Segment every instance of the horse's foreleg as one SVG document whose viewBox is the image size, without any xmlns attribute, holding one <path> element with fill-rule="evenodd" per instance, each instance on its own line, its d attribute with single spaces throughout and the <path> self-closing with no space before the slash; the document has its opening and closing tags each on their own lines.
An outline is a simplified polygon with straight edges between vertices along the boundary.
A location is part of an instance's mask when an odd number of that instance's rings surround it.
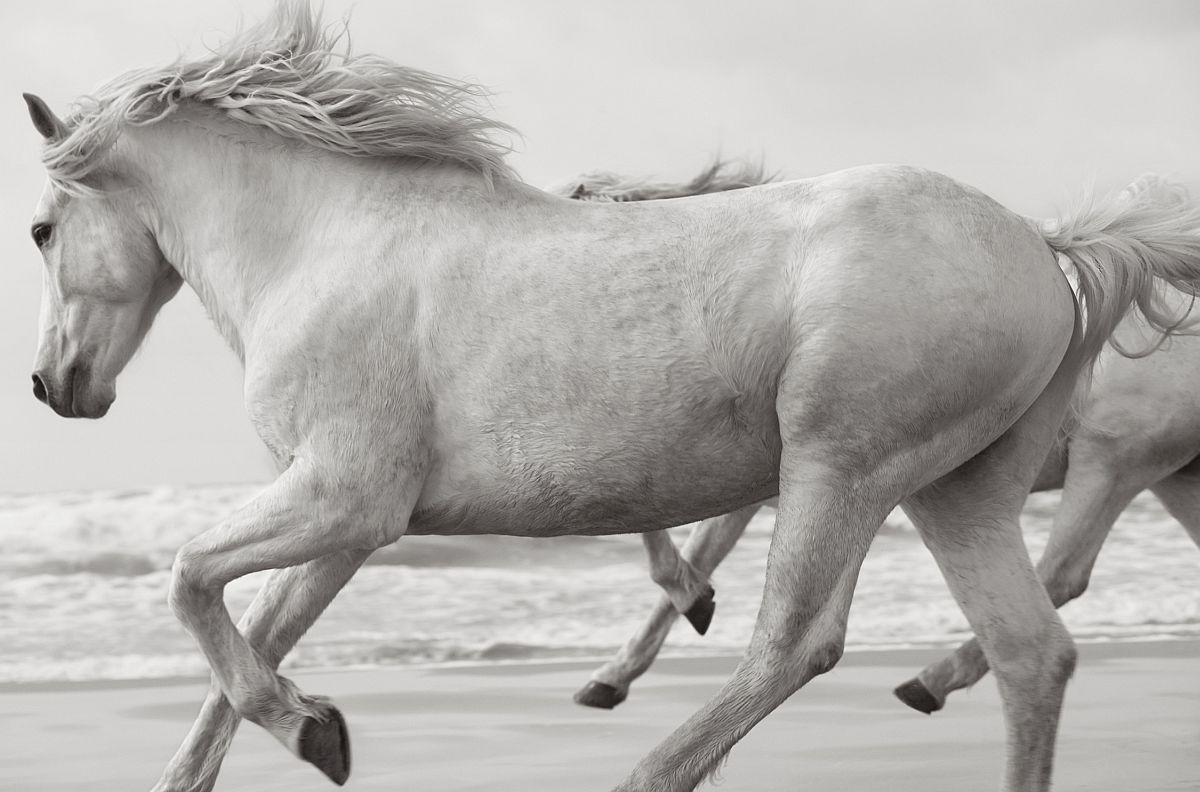
<svg viewBox="0 0 1200 792">
<path fill-rule="evenodd" d="M 587 685 L 575 694 L 574 700 L 581 705 L 610 709 L 625 700 L 632 682 L 643 674 L 654 661 L 679 613 L 669 597 L 663 595 L 647 619 L 615 656 L 596 671 Z M 753 505 L 728 514 L 706 520 L 693 530 L 682 551 L 683 558 L 704 577 L 711 574 L 740 538 L 759 505 Z"/>
<path fill-rule="evenodd" d="M 641 537 L 649 559 L 650 578 L 662 588 L 676 611 L 684 615 L 698 633 L 702 635 L 706 633 L 715 608 L 714 590 L 706 574 L 700 572 L 680 554 L 667 530 L 644 532 Z"/>
<path fill-rule="evenodd" d="M 370 551 L 347 551 L 318 558 L 304 565 L 275 570 L 264 584 L 238 624 L 249 643 L 268 666 L 274 669 L 369 556 Z M 165 769 L 153 792 L 212 792 L 221 764 L 242 719 L 222 692 L 219 682 L 214 678 L 198 717 L 178 750 Z"/>
<path fill-rule="evenodd" d="M 374 515 L 364 513 L 363 500 L 335 490 L 327 476 L 297 462 L 268 489 L 223 524 L 186 543 L 178 554 L 173 568 L 170 601 L 176 615 L 196 639 L 224 693 L 241 716 L 264 727 L 294 754 L 314 764 L 335 782 L 343 784 L 349 773 L 348 735 L 340 713 L 327 700 L 304 695 L 260 657 L 237 630 L 223 602 L 223 588 L 227 583 L 250 572 L 298 565 L 329 554 L 354 550 L 369 551 L 396 537 L 387 534 Z"/>
<path fill-rule="evenodd" d="M 856 481 L 839 471 L 801 463 L 837 457 L 826 449 L 789 453 L 785 447 L 778 515 L 768 558 L 765 591 L 749 649 L 733 675 L 711 701 L 643 759 L 618 789 L 622 792 L 677 792 L 694 789 L 746 732 L 806 682 L 833 667 L 842 653 L 847 614 L 858 572 L 874 534 L 897 499 L 880 490 L 877 482 Z"/>
<path fill-rule="evenodd" d="M 1037 566 L 1038 574 L 1056 608 L 1081 595 L 1085 589 L 1098 554 L 1113 524 L 1130 501 L 1154 476 L 1139 476 L 1120 460 L 1112 458 L 1110 450 L 1082 441 L 1071 445 L 1071 459 L 1064 484 L 1062 501 L 1054 520 L 1048 543 Z M 928 666 L 914 678 L 895 688 L 895 695 L 908 706 L 928 714 L 941 709 L 950 693 L 973 685 L 988 673 L 988 662 L 977 639 L 972 638 L 946 657 Z"/>
</svg>

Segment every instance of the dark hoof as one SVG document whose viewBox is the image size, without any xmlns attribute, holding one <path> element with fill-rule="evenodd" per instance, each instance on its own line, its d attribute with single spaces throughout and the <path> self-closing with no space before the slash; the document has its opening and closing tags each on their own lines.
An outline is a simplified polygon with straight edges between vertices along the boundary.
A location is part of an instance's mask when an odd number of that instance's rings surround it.
<svg viewBox="0 0 1200 792">
<path fill-rule="evenodd" d="M 705 635 L 711 623 L 715 609 L 715 593 L 711 585 L 683 615 L 700 635 Z"/>
<path fill-rule="evenodd" d="M 350 773 L 350 751 L 349 736 L 344 719 L 336 708 L 330 706 L 325 709 L 325 719 L 321 721 L 313 717 L 306 717 L 301 727 L 299 742 L 299 751 L 300 757 L 313 764 L 337 785 L 342 786 L 347 780 Z"/>
<path fill-rule="evenodd" d="M 574 701 L 578 704 L 590 707 L 611 710 L 626 699 L 628 693 L 608 684 L 591 680 L 587 685 L 574 695 Z"/>
<path fill-rule="evenodd" d="M 898 699 L 908 706 L 927 715 L 937 711 L 943 707 L 943 703 L 937 700 L 924 684 L 919 679 L 915 678 L 895 688 L 894 693 Z"/>
</svg>

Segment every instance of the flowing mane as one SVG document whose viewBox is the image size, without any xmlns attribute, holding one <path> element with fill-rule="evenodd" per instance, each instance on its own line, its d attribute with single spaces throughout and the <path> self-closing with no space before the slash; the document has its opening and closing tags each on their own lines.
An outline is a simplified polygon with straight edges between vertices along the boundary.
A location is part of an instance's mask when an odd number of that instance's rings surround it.
<svg viewBox="0 0 1200 792">
<path fill-rule="evenodd" d="M 517 177 L 503 159 L 510 147 L 494 139 L 494 133 L 514 133 L 514 129 L 479 112 L 477 102 L 488 95 L 484 88 L 400 65 L 378 55 L 351 55 L 345 24 L 326 27 L 305 2 L 280 1 L 265 21 L 238 34 L 203 58 L 181 58 L 166 68 L 133 70 L 77 101 L 66 121 L 71 133 L 46 148 L 43 159 L 51 178 L 65 190 L 86 191 L 83 181 L 118 140 L 123 125 L 149 125 L 164 119 L 188 101 L 223 110 L 230 118 L 270 129 L 283 137 L 342 154 L 364 157 L 398 157 L 461 165 L 492 179 Z"/>
<path fill-rule="evenodd" d="M 625 176 L 609 171 L 594 171 L 583 174 L 561 185 L 551 187 L 549 191 L 570 199 L 604 202 L 629 202 L 682 197 L 727 191 L 766 184 L 776 180 L 779 175 L 766 173 L 762 164 L 724 160 L 718 157 L 695 177 L 686 183 L 658 182 L 650 179 Z"/>
</svg>

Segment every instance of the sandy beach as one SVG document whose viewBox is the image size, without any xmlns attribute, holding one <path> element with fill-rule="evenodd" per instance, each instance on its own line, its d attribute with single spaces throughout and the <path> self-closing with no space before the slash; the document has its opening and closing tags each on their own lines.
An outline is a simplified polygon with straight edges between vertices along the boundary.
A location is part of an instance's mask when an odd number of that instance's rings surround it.
<svg viewBox="0 0 1200 792">
<path fill-rule="evenodd" d="M 298 673 L 295 678 L 307 691 L 332 696 L 348 718 L 354 742 L 354 771 L 347 788 L 362 790 L 416 789 L 426 792 L 607 790 L 656 742 L 715 691 L 737 659 L 664 659 L 634 688 L 629 701 L 611 713 L 574 706 L 570 695 L 589 676 L 590 662 Z M 734 751 L 720 777 L 724 790 L 954 791 L 998 788 L 1003 754 L 1000 701 L 990 677 L 972 691 L 956 694 L 942 712 L 927 717 L 906 709 L 893 699 L 889 689 L 938 655 L 938 650 L 850 652 L 834 672 L 818 679 L 757 727 Z M 1200 641 L 1082 645 L 1080 666 L 1070 689 L 1060 737 L 1055 790 L 1155 792 L 1200 790 Z M 15 685 L 0 687 L 0 788 L 6 792 L 148 790 L 189 725 L 206 686 L 199 680 L 152 682 Z M 314 769 L 294 759 L 260 729 L 244 725 L 227 760 L 218 790 L 295 791 L 333 789 Z"/>
</svg>

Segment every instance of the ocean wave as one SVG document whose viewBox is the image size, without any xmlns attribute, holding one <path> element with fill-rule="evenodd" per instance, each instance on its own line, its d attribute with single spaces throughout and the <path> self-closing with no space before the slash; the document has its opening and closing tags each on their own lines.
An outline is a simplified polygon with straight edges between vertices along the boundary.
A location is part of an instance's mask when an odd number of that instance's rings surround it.
<svg viewBox="0 0 1200 792">
<path fill-rule="evenodd" d="M 132 553 L 105 551 L 90 556 L 49 558 L 7 559 L 0 563 L 0 573 L 16 576 L 93 574 L 119 576 L 134 576 L 147 574 L 166 567 L 161 558 Z"/>
<path fill-rule="evenodd" d="M 488 536 L 480 537 L 407 537 L 380 552 L 348 585 L 288 659 L 285 667 L 298 668 L 525 661 L 609 655 L 625 642 L 658 599 L 638 537 L 568 537 L 544 540 Z M 204 660 L 165 602 L 175 548 L 251 496 L 253 487 L 0 497 L 0 631 L 0 681 L 137 678 L 205 674 Z M 1098 561 L 1088 595 L 1062 609 L 1065 623 L 1082 640 L 1140 640 L 1157 636 L 1200 636 L 1200 588 L 1194 584 L 1200 556 L 1179 526 L 1145 495 L 1126 512 Z M 894 515 L 874 543 L 862 569 L 848 623 L 848 647 L 945 646 L 969 637 L 968 627 L 927 550 L 905 519 Z M 761 595 L 774 511 L 763 510 L 713 577 L 719 606 L 708 636 L 700 637 L 683 622 L 670 634 L 666 654 L 739 654 L 749 640 Z M 1035 556 L 1044 545 L 1058 497 L 1033 496 L 1025 512 L 1027 542 Z M 225 589 L 225 601 L 235 617 L 249 605 L 267 572 L 236 580 Z"/>
</svg>

